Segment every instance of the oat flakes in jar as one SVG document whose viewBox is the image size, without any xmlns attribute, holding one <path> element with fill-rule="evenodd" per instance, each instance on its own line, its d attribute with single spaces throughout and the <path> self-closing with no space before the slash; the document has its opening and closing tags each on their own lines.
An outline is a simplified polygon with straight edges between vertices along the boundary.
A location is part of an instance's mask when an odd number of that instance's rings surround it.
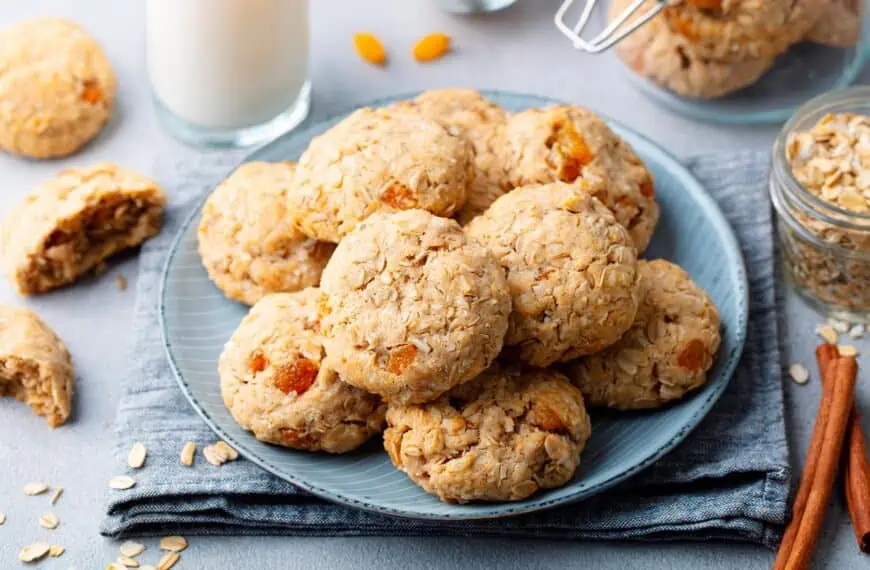
<svg viewBox="0 0 870 570">
<path fill-rule="evenodd" d="M 820 311 L 836 318 L 858 322 L 870 323 L 870 87 L 855 87 L 819 97 L 800 107 L 783 129 L 774 145 L 770 178 L 770 194 L 776 212 L 780 251 L 785 275 L 798 292 Z"/>
</svg>

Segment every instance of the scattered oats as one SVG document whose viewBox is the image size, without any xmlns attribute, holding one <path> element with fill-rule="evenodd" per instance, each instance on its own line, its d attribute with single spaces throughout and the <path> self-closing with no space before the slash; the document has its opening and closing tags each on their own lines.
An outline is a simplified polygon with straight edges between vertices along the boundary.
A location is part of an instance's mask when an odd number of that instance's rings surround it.
<svg viewBox="0 0 870 570">
<path fill-rule="evenodd" d="M 221 440 L 215 444 L 215 447 L 220 450 L 222 454 L 226 456 L 228 461 L 232 461 L 237 460 L 239 456 L 237 451 L 224 441 Z"/>
<path fill-rule="evenodd" d="M 121 564 L 117 562 L 112 562 L 107 566 L 106 570 L 126 570 L 126 567 Z"/>
<path fill-rule="evenodd" d="M 863 337 L 865 332 L 865 326 L 862 324 L 857 324 L 850 329 L 848 333 L 849 337 L 853 339 L 859 339 Z"/>
<path fill-rule="evenodd" d="M 845 357 L 851 357 L 858 356 L 859 352 L 856 347 L 849 345 L 838 345 L 838 349 L 840 356 Z"/>
<path fill-rule="evenodd" d="M 51 513 L 47 513 L 42 515 L 39 519 L 39 524 L 44 528 L 51 530 L 55 529 L 59 524 L 59 519 L 55 514 Z"/>
<path fill-rule="evenodd" d="M 6 520 L 6 516 L 4 512 L 0 511 L 0 525 L 2 525 L 4 524 Z"/>
<path fill-rule="evenodd" d="M 196 445 L 192 442 L 188 441 L 183 448 L 180 455 L 180 464 L 187 466 L 192 466 L 194 461 L 194 457 L 196 450 Z"/>
<path fill-rule="evenodd" d="M 49 551 L 49 555 L 54 558 L 60 557 L 65 551 L 65 547 L 58 545 L 51 545 Z"/>
<path fill-rule="evenodd" d="M 134 469 L 138 469 L 143 466 L 147 455 L 147 450 L 143 443 L 135 442 L 129 451 L 127 461 L 129 466 Z"/>
<path fill-rule="evenodd" d="M 849 324 L 846 322 L 831 318 L 829 318 L 828 323 L 833 329 L 840 333 L 847 333 L 849 330 Z"/>
<path fill-rule="evenodd" d="M 207 462 L 214 466 L 220 466 L 226 461 L 226 457 L 218 451 L 217 451 L 215 447 L 211 445 L 207 445 L 203 450 L 203 455 Z"/>
<path fill-rule="evenodd" d="M 25 562 L 33 562 L 41 559 L 49 553 L 50 545 L 44 542 L 38 542 L 24 547 L 19 554 L 19 560 Z"/>
<path fill-rule="evenodd" d="M 119 550 L 122 555 L 126 557 L 133 557 L 137 556 L 143 552 L 147 547 L 143 544 L 131 541 L 126 541 L 120 545 Z"/>
<path fill-rule="evenodd" d="M 132 558 L 123 555 L 118 558 L 118 563 L 127 568 L 139 568 L 139 562 Z"/>
<path fill-rule="evenodd" d="M 147 564 L 139 567 L 139 570 L 157 570 L 157 568 L 153 565 Z"/>
<path fill-rule="evenodd" d="M 64 490 L 62 487 L 57 487 L 54 491 L 51 497 L 50 501 L 52 505 L 56 504 L 62 494 Z"/>
<path fill-rule="evenodd" d="M 806 367 L 798 363 L 794 363 L 789 368 L 789 374 L 794 381 L 799 384 L 806 384 L 809 378 L 809 373 Z"/>
<path fill-rule="evenodd" d="M 180 556 L 177 552 L 167 552 L 160 560 L 157 565 L 156 570 L 168 570 L 173 567 L 178 560 L 179 560 Z"/>
<path fill-rule="evenodd" d="M 187 548 L 188 544 L 185 538 L 181 536 L 174 535 L 164 537 L 160 540 L 159 547 L 161 550 L 165 550 L 173 552 L 180 552 Z"/>
<path fill-rule="evenodd" d="M 128 476 L 115 476 L 110 479 L 109 484 L 109 488 L 117 490 L 126 490 L 132 488 L 136 483 L 134 479 Z"/>
<path fill-rule="evenodd" d="M 44 493 L 49 489 L 48 485 L 41 483 L 29 483 L 24 486 L 24 491 L 25 495 L 32 496 L 38 495 Z"/>
<path fill-rule="evenodd" d="M 831 325 L 827 324 L 818 324 L 815 330 L 816 334 L 826 341 L 829 344 L 837 344 L 838 338 L 838 334 Z"/>
<path fill-rule="evenodd" d="M 127 286 L 127 282 L 126 278 L 122 275 L 117 275 L 114 280 L 119 290 L 123 291 L 126 290 Z"/>
</svg>

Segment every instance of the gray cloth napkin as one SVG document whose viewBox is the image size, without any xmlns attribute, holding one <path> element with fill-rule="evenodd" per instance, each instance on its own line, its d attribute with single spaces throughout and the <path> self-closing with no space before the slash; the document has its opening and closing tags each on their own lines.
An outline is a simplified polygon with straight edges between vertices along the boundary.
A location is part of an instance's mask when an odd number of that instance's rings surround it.
<svg viewBox="0 0 870 570">
<path fill-rule="evenodd" d="M 134 314 L 135 340 L 117 416 L 116 437 L 117 474 L 127 472 L 125 457 L 133 442 L 141 441 L 150 449 L 146 468 L 136 471 L 137 485 L 126 492 L 111 492 L 102 532 L 113 537 L 178 530 L 190 534 L 270 534 L 348 536 L 366 535 L 503 536 L 579 539 L 738 539 L 773 546 L 778 542 L 787 511 L 790 480 L 778 342 L 771 217 L 765 190 L 767 155 L 744 153 L 698 157 L 687 161 L 690 168 L 707 187 L 737 232 L 749 271 L 751 307 L 746 351 L 726 392 L 704 421 L 681 445 L 649 469 L 615 489 L 583 502 L 529 515 L 493 521 L 454 522 L 418 521 L 388 517 L 333 504 L 311 496 L 242 459 L 214 469 L 199 457 L 194 468 L 179 466 L 179 452 L 187 440 L 196 442 L 200 448 L 216 439 L 182 396 L 164 356 L 157 313 L 157 294 L 166 253 L 181 221 L 205 191 L 234 165 L 238 155 L 213 155 L 191 163 L 189 159 L 159 164 L 155 172 L 172 196 L 165 230 L 142 248 Z"/>
</svg>

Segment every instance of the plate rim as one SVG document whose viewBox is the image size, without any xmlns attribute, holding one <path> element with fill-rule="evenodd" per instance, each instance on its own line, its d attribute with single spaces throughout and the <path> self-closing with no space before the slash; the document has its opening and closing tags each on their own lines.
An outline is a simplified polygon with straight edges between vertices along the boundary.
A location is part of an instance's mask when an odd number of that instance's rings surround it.
<svg viewBox="0 0 870 570">
<path fill-rule="evenodd" d="M 182 240 L 216 185 L 210 187 L 192 205 L 172 239 L 159 281 L 158 314 L 163 350 L 176 381 L 187 401 L 215 434 L 233 446 L 245 458 L 271 474 L 316 496 L 336 504 L 346 505 L 373 513 L 415 520 L 442 521 L 450 522 L 497 519 L 536 512 L 589 499 L 644 471 L 679 445 L 704 419 L 730 384 L 746 343 L 749 311 L 749 286 L 745 263 L 736 235 L 718 205 L 700 181 L 670 152 L 641 133 L 606 115 L 590 109 L 612 127 L 630 133 L 658 152 L 677 167 L 675 173 L 684 187 L 693 186 L 692 192 L 703 208 L 709 212 L 716 232 L 724 241 L 737 278 L 739 311 L 735 328 L 736 344 L 722 365 L 723 381 L 711 391 L 682 428 L 663 445 L 634 465 L 611 476 L 597 485 L 566 496 L 529 502 L 521 505 L 514 503 L 481 503 L 487 508 L 464 514 L 443 514 L 408 511 L 364 501 L 325 489 L 274 466 L 224 430 L 199 403 L 189 387 L 172 352 L 166 319 L 166 304 L 168 275 Z M 246 154 L 227 174 L 243 163 L 260 160 L 268 149 L 286 137 L 301 137 L 323 124 L 337 120 L 362 107 L 376 107 L 416 97 L 422 89 L 378 98 L 348 107 L 314 122 L 308 122 L 305 128 L 285 133 Z M 535 101 L 535 105 L 574 104 L 556 98 L 507 90 L 481 89 L 480 93 L 487 97 L 512 97 Z"/>
</svg>

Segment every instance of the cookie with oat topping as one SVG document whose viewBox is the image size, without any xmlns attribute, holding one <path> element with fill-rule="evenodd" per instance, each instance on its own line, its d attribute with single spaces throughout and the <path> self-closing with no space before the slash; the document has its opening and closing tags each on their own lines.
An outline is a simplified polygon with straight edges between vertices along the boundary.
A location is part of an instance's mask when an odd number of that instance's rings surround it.
<svg viewBox="0 0 870 570">
<path fill-rule="evenodd" d="M 648 245 L 659 217 L 659 207 L 656 201 L 652 175 L 630 146 L 617 135 L 595 114 L 584 108 L 568 105 L 556 105 L 541 109 L 528 109 L 512 116 L 507 123 L 502 154 L 511 187 L 559 182 L 580 184 L 612 211 L 618 222 L 628 230 L 638 250 L 642 252 Z"/>
<path fill-rule="evenodd" d="M 503 144 L 504 129 L 508 115 L 506 111 L 474 90 L 468 89 L 446 88 L 426 91 L 413 100 L 400 102 L 396 107 L 413 109 L 445 126 L 450 132 L 466 137 L 474 149 L 475 180 L 469 191 L 466 203 L 455 216 L 462 226 L 486 210 L 490 204 L 507 191 L 509 187 L 505 169 L 498 150 Z"/>
<path fill-rule="evenodd" d="M 353 113 L 322 135 L 314 138 L 298 162 L 295 183 L 287 194 L 291 214 L 302 232 L 316 239 L 336 243 L 375 211 L 392 212 L 411 209 L 422 209 L 439 216 L 451 217 L 463 206 L 474 180 L 473 150 L 466 138 L 451 133 L 439 123 L 411 110 L 392 108 L 379 109 L 363 108 Z"/>
<path fill-rule="evenodd" d="M 110 163 L 101 163 L 92 167 L 67 169 L 41 185 L 9 213 L 2 227 L 0 249 L 0 262 L 11 281 L 22 294 L 42 293 L 60 286 L 71 283 L 90 270 L 98 268 L 107 258 L 121 251 L 138 245 L 160 231 L 166 197 L 154 181 L 135 172 Z"/>
<path fill-rule="evenodd" d="M 64 344 L 54 331 L 33 312 L 24 308 L 0 305 L 0 395 L 13 397 L 29 405 L 37 415 L 43 416 L 51 427 L 57 427 L 65 423 L 70 414 L 74 380 L 73 369 L 70 355 Z"/>
<path fill-rule="evenodd" d="M 413 403 L 434 399 L 454 386 L 470 380 L 489 366 L 501 350 L 511 307 L 510 295 L 503 270 L 487 248 L 465 234 L 455 220 L 440 218 L 422 210 L 409 210 L 392 214 L 374 213 L 339 243 L 322 276 L 324 341 L 329 360 L 346 382 L 381 395 L 390 402 Z"/>
<path fill-rule="evenodd" d="M 539 490 L 562 486 L 570 480 L 579 465 L 580 455 L 591 432 L 591 424 L 585 409 L 582 394 L 561 374 L 552 370 L 533 369 L 525 370 L 496 364 L 476 379 L 455 388 L 435 401 L 414 405 L 389 405 L 387 413 L 388 426 L 384 434 L 385 447 L 394 465 L 403 471 L 416 483 L 445 502 L 460 503 L 472 501 L 520 501 Z"/>
<path fill-rule="evenodd" d="M 467 226 L 467 232 L 487 246 L 505 269 L 514 304 L 504 344 L 518 347 L 520 358 L 536 366 L 545 366 L 595 352 L 617 341 L 634 320 L 641 292 L 637 270 L 636 250 L 627 231 L 601 203 L 576 184 L 555 183 L 522 187 L 498 199 L 483 215 L 476 218 Z"/>
<path fill-rule="evenodd" d="M 232 336 L 220 356 L 218 367 L 223 400 L 236 421 L 262 441 L 303 450 L 342 453 L 357 448 L 382 429 L 385 408 L 378 397 L 344 383 L 333 369 L 324 363 L 324 353 L 317 308 L 320 292 L 314 287 L 292 293 L 279 293 L 267 295 L 254 305 Z"/>
<path fill-rule="evenodd" d="M 0 30 L 0 150 L 40 159 L 66 156 L 73 153 L 95 137 L 110 118 L 116 93 L 116 79 L 107 58 L 97 42 L 83 29 L 72 21 L 58 18 L 42 17 L 15 24 Z"/>
<path fill-rule="evenodd" d="M 720 319 L 717 309 L 705 291 L 698 286 L 683 269 L 665 260 L 639 262 L 644 294 L 634 322 L 618 342 L 602 351 L 566 364 L 563 371 L 582 391 L 587 403 L 592 406 L 605 406 L 624 410 L 655 408 L 682 397 L 706 383 L 706 374 L 714 362 L 720 343 Z"/>
<path fill-rule="evenodd" d="M 203 206 L 198 232 L 198 249 L 205 267 L 212 281 L 230 298 L 251 306 L 268 293 L 296 291 L 319 284 L 320 275 L 334 248 L 333 244 L 312 239 L 299 232 L 289 219 L 286 196 L 293 183 L 295 164 L 287 162 L 276 163 L 252 162 L 241 166 L 217 187 Z"/>
</svg>

